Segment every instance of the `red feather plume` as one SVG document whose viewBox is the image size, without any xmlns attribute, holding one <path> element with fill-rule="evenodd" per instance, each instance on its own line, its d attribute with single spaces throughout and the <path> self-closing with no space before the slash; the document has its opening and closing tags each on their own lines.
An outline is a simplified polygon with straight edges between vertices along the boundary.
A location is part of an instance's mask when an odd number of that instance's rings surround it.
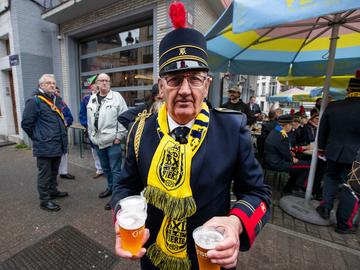
<svg viewBox="0 0 360 270">
<path fill-rule="evenodd" d="M 291 108 L 290 113 L 291 116 L 294 116 L 295 114 L 295 109 L 293 108 Z"/>
<path fill-rule="evenodd" d="M 180 28 L 186 28 L 186 10 L 184 4 L 181 2 L 179 2 L 175 1 L 170 4 L 169 11 L 169 15 L 172 22 L 173 26 L 175 29 Z"/>
<path fill-rule="evenodd" d="M 305 110 L 304 106 L 301 105 L 299 108 L 299 110 L 301 114 L 305 114 Z"/>
<path fill-rule="evenodd" d="M 360 70 L 357 70 L 355 76 L 355 78 L 359 78 L 360 80 Z"/>
</svg>

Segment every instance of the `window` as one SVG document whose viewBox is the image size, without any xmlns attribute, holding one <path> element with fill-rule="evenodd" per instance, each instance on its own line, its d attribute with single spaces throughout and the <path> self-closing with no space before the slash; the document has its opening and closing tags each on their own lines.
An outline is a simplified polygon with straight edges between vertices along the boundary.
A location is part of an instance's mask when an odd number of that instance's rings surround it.
<svg viewBox="0 0 360 270">
<path fill-rule="evenodd" d="M 261 95 L 264 96 L 265 96 L 266 84 L 264 81 L 262 84 Z"/>
<path fill-rule="evenodd" d="M 275 95 L 276 95 L 277 83 L 275 82 L 271 82 L 270 85 L 270 96 Z"/>
<path fill-rule="evenodd" d="M 87 83 L 87 79 L 92 76 L 103 72 L 108 74 L 111 79 L 111 89 L 120 92 L 129 106 L 133 106 L 137 103 L 144 101 L 145 97 L 149 94 L 153 84 L 153 33 L 152 18 L 126 28 L 113 30 L 106 33 L 90 37 L 79 42 L 80 67 L 81 93 L 82 97 L 90 92 Z"/>
</svg>

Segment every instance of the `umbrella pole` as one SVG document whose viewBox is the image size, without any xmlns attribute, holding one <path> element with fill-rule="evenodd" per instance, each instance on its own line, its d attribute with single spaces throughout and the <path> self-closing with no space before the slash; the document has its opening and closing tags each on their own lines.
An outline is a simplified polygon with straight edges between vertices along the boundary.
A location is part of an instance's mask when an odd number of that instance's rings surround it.
<svg viewBox="0 0 360 270">
<path fill-rule="evenodd" d="M 331 224 L 334 219 L 328 220 L 323 219 L 319 216 L 315 210 L 315 208 L 318 204 L 317 202 L 311 201 L 311 197 L 316 170 L 317 160 L 317 155 L 318 149 L 317 142 L 319 127 L 317 130 L 314 146 L 310 171 L 308 180 L 306 192 L 305 199 L 293 196 L 285 196 L 280 199 L 279 204 L 280 208 L 290 215 L 295 217 L 306 222 L 318 225 L 327 226 Z M 326 79 L 324 84 L 323 93 L 323 98 L 320 113 L 320 117 L 321 117 L 328 103 L 328 95 L 331 77 L 333 73 L 334 67 L 334 63 L 336 48 L 340 24 L 335 24 L 332 30 L 332 35 L 330 39 L 329 57 L 328 59 Z M 335 20 L 336 22 L 340 15 L 335 15 Z"/>
<path fill-rule="evenodd" d="M 338 37 L 339 32 L 340 24 L 335 24 L 332 30 L 332 34 L 330 40 L 329 55 L 325 80 L 323 90 L 323 97 L 321 105 L 320 114 L 320 119 L 328 103 L 329 95 L 329 91 L 331 80 L 332 75 L 334 70 L 335 58 L 336 49 Z M 317 129 L 316 136 L 312 157 L 310 170 L 308 180 L 305 197 L 306 202 L 310 202 L 311 198 L 313 187 L 316 171 L 318 155 L 318 139 L 319 125 Z M 340 13 L 334 16 L 336 22 L 340 17 Z"/>
</svg>

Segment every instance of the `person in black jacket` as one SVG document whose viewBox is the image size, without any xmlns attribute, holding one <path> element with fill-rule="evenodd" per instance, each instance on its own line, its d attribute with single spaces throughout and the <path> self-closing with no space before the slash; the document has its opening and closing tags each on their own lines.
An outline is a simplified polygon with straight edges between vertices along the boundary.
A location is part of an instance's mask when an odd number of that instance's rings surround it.
<svg viewBox="0 0 360 270">
<path fill-rule="evenodd" d="M 151 96 L 149 96 L 145 103 L 133 108 L 129 109 L 121 114 L 120 116 L 119 114 L 118 120 L 125 128 L 129 130 L 129 128 L 130 124 L 134 122 L 139 113 L 142 113 L 145 109 L 148 113 L 157 111 L 159 104 L 161 104 L 163 98 L 162 93 L 159 93 L 159 88 L 157 83 L 153 85 L 151 92 Z"/>
<path fill-rule="evenodd" d="M 284 189 L 287 192 L 291 192 L 294 188 L 298 190 L 304 188 L 304 184 L 307 177 L 309 171 L 310 165 L 308 161 L 300 160 L 295 157 L 291 151 L 291 147 L 289 139 L 287 134 L 291 131 L 292 127 L 293 117 L 287 114 L 288 115 L 283 115 L 278 118 L 278 125 L 273 129 L 267 137 L 265 142 L 264 155 L 264 167 L 271 170 L 283 172 L 289 172 L 290 178 Z"/>
<path fill-rule="evenodd" d="M 356 156 L 356 152 L 360 147 L 360 124 L 359 120 L 360 110 L 360 79 L 351 78 L 348 87 L 348 94 L 345 100 L 335 101 L 329 103 L 321 118 L 319 130 L 318 141 L 319 155 L 325 155 L 327 162 L 327 171 L 324 178 L 323 199 L 317 210 L 320 216 L 325 219 L 329 219 L 329 214 L 333 206 L 334 201 L 338 191 L 338 186 L 345 182 L 345 177 L 350 171 L 352 163 Z"/>
<path fill-rule="evenodd" d="M 274 111 L 269 111 L 268 117 L 268 121 L 264 122 L 262 125 L 261 131 L 261 135 L 257 138 L 257 143 L 256 143 L 259 157 L 262 161 L 263 160 L 264 150 L 265 141 L 267 137 L 270 133 L 278 124 L 277 120 L 276 119 L 276 112 Z"/>
<path fill-rule="evenodd" d="M 52 211 L 60 211 L 60 206 L 51 200 L 68 196 L 68 192 L 62 192 L 57 189 L 57 177 L 61 156 L 67 152 L 67 134 L 64 117 L 61 111 L 62 99 L 55 96 L 56 84 L 55 78 L 53 74 L 43 74 L 39 80 L 39 87 L 35 92 L 34 96 L 27 100 L 23 114 L 21 125 L 23 129 L 33 142 L 33 154 L 37 159 L 38 177 L 38 181 L 37 185 L 40 199 L 40 207 L 45 210 Z"/>
<path fill-rule="evenodd" d="M 257 120 L 260 120 L 261 118 L 261 114 L 262 114 L 260 106 L 256 103 L 256 98 L 255 96 L 251 96 L 249 100 L 249 101 L 248 105 L 254 116 Z"/>
<path fill-rule="evenodd" d="M 220 106 L 222 108 L 226 108 L 231 110 L 240 111 L 244 113 L 247 117 L 247 125 L 251 125 L 255 123 L 256 122 L 256 118 L 253 113 L 250 109 L 249 105 L 243 102 L 241 98 L 241 89 L 239 86 L 233 85 L 229 88 L 228 93 L 229 97 L 229 101 L 228 101 Z"/>
</svg>

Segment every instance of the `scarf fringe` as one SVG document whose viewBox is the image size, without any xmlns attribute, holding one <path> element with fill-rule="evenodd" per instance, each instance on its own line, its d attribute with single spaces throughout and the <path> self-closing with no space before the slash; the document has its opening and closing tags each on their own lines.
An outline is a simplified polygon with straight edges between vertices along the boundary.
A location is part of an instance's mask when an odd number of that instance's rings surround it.
<svg viewBox="0 0 360 270">
<path fill-rule="evenodd" d="M 192 216 L 196 211 L 196 205 L 195 201 L 193 197 L 177 198 L 171 196 L 164 191 L 163 191 L 158 188 L 152 186 L 148 186 L 145 191 L 144 195 L 147 200 L 147 202 L 162 210 L 166 216 L 176 219 L 184 218 Z"/>
<path fill-rule="evenodd" d="M 191 268 L 191 261 L 187 258 L 189 257 L 181 258 L 175 257 L 168 255 L 163 252 L 159 246 L 154 243 L 147 250 L 147 255 L 153 264 L 157 267 L 162 270 L 190 270 Z"/>
</svg>

